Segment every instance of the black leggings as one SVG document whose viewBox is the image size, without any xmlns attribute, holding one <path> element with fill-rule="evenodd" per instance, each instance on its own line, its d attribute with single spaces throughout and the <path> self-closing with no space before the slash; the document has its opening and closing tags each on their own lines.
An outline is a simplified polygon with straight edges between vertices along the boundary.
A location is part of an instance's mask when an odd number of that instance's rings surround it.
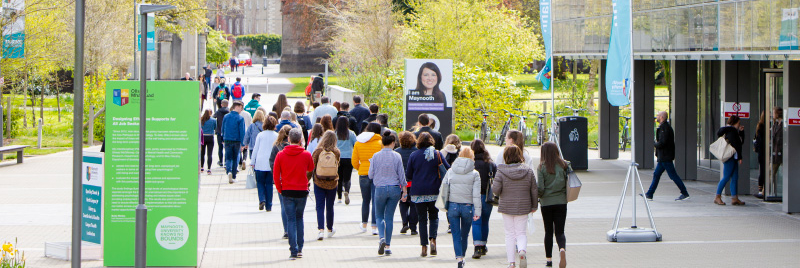
<svg viewBox="0 0 800 268">
<path fill-rule="evenodd" d="M 552 258 L 553 240 L 553 236 L 555 235 L 559 249 L 566 247 L 566 240 L 564 232 L 564 229 L 567 212 L 567 204 L 556 205 L 542 206 L 541 209 L 544 225 L 545 234 L 544 239 L 546 258 Z"/>
<path fill-rule="evenodd" d="M 352 163 L 350 158 L 341 158 L 339 162 L 338 173 L 339 178 L 338 182 L 337 191 L 337 195 L 338 199 L 342 199 L 342 192 L 350 193 L 351 183 L 351 179 L 353 168 Z"/>
<path fill-rule="evenodd" d="M 203 143 L 200 154 L 201 159 L 200 162 L 201 169 L 202 167 L 204 162 L 207 162 L 207 168 L 210 170 L 211 169 L 212 159 L 212 154 L 214 147 L 214 136 L 212 135 L 203 135 Z M 205 159 L 206 155 L 207 157 L 207 161 Z"/>
</svg>

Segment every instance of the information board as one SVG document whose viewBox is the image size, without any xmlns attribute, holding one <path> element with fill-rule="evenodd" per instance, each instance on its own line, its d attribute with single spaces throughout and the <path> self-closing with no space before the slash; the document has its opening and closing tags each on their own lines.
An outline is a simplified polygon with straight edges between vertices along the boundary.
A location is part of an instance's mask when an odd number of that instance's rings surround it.
<svg viewBox="0 0 800 268">
<path fill-rule="evenodd" d="M 453 132 L 453 115 L 454 99 L 452 94 L 453 88 L 453 67 L 452 60 L 444 59 L 405 59 L 405 117 L 405 129 L 411 129 L 417 122 L 419 114 L 427 114 L 431 120 L 431 128 L 439 132 L 445 137 Z"/>
<path fill-rule="evenodd" d="M 83 152 L 82 171 L 82 225 L 81 240 L 87 242 L 101 244 L 102 226 L 101 220 L 102 218 L 102 191 L 104 175 L 103 157 L 103 153 L 93 152 Z"/>
<path fill-rule="evenodd" d="M 148 209 L 147 234 L 147 266 L 197 266 L 198 189 L 199 125 L 198 81 L 154 81 L 147 82 L 146 195 L 146 205 Z M 135 208 L 138 203 L 139 111 L 140 100 L 139 81 L 108 81 L 106 85 L 106 171 L 103 221 L 105 229 L 104 242 L 104 266 L 133 266 L 135 243 Z"/>
</svg>

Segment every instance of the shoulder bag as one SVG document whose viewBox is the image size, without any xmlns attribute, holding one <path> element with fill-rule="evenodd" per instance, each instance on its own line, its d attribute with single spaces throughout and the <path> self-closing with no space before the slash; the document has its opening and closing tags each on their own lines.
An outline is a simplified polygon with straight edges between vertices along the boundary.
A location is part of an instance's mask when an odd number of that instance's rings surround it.
<svg viewBox="0 0 800 268">
<path fill-rule="evenodd" d="M 709 146 L 709 151 L 718 159 L 723 163 L 730 159 L 736 152 L 734 148 L 730 145 L 726 139 L 722 136 Z"/>
<path fill-rule="evenodd" d="M 566 174 L 567 179 L 567 201 L 570 202 L 577 200 L 579 195 L 582 184 L 578 177 L 574 171 L 571 167 L 571 164 L 567 163 L 567 176 Z"/>
<path fill-rule="evenodd" d="M 499 198 L 493 194 L 492 186 L 495 175 L 496 170 L 493 169 L 491 163 L 489 163 L 489 174 L 488 172 L 489 180 L 489 185 L 487 186 L 486 195 L 486 199 L 485 201 L 488 205 L 495 206 L 499 205 Z"/>
</svg>

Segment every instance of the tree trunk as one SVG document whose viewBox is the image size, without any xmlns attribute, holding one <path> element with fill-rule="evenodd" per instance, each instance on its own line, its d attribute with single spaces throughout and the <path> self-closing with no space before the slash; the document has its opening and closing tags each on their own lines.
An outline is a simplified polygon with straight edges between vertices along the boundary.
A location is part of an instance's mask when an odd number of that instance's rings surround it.
<svg viewBox="0 0 800 268">
<path fill-rule="evenodd" d="M 45 94 L 44 89 L 43 87 L 40 93 L 40 117 L 44 123 L 43 111 L 44 107 L 44 102 Z"/>
<path fill-rule="evenodd" d="M 26 78 L 23 82 L 23 107 L 22 111 L 23 117 L 23 127 L 26 128 L 27 128 L 27 118 L 25 110 L 27 107 L 27 80 Z"/>
<path fill-rule="evenodd" d="M 57 106 L 58 122 L 61 122 L 61 118 L 60 101 L 60 89 L 58 88 L 56 88 Z M 56 84 L 58 85 L 58 81 Z"/>
</svg>

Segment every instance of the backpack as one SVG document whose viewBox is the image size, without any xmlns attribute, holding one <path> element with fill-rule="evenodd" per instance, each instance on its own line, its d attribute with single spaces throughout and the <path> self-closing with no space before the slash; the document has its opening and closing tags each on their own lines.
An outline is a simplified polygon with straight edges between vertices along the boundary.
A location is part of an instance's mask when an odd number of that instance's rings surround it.
<svg viewBox="0 0 800 268">
<path fill-rule="evenodd" d="M 222 100 L 226 99 L 225 92 L 226 92 L 226 88 L 223 86 L 224 87 L 219 87 L 218 85 L 218 91 L 219 95 L 218 99 L 221 100 Z"/>
<path fill-rule="evenodd" d="M 232 93 L 233 97 L 239 99 L 243 97 L 243 89 L 242 85 L 237 83 L 238 84 L 234 84 L 233 87 Z"/>
<path fill-rule="evenodd" d="M 316 177 L 322 180 L 326 180 L 330 181 L 332 180 L 336 180 L 338 176 L 338 169 L 339 161 L 333 152 L 325 150 L 319 155 L 318 162 L 315 171 Z"/>
</svg>

